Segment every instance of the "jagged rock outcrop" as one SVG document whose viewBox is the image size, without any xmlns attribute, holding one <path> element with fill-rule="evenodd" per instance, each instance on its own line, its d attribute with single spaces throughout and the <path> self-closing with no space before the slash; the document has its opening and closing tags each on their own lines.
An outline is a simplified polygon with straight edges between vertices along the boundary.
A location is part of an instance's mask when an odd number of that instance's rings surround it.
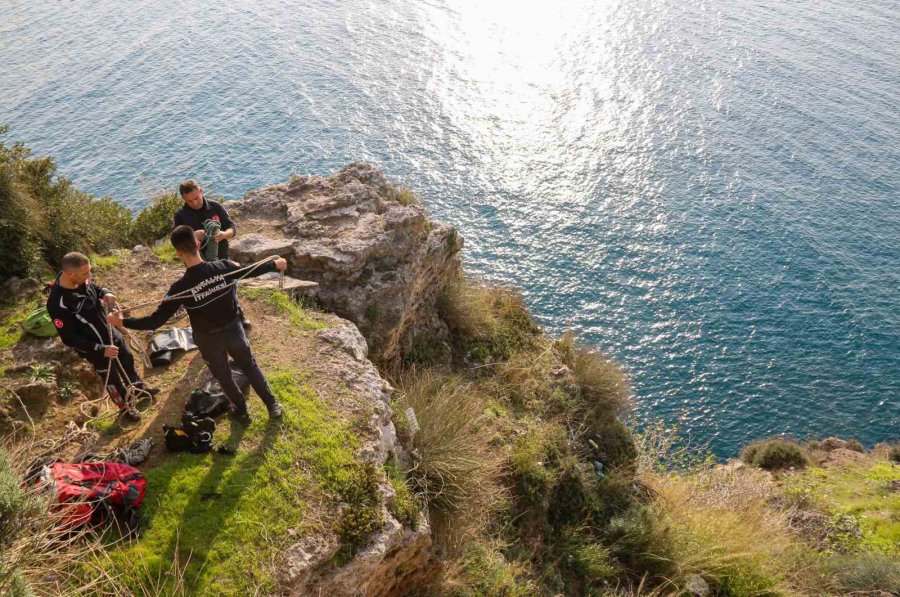
<svg viewBox="0 0 900 597">
<path fill-rule="evenodd" d="M 393 488 L 387 482 L 378 487 L 382 497 L 382 517 L 385 523 L 369 540 L 366 546 L 343 566 L 335 567 L 334 561 L 340 547 L 335 535 L 305 536 L 283 552 L 279 582 L 281 594 L 294 596 L 325 595 L 332 597 L 388 597 L 405 594 L 429 579 L 437 569 L 432 547 L 431 529 L 422 513 L 415 528 L 405 527 L 390 514 L 388 506 L 395 497 Z M 337 377 L 365 403 L 372 407 L 368 433 L 364 436 L 359 456 L 380 466 L 391 456 L 403 458 L 402 448 L 397 440 L 391 418 L 390 401 L 393 388 L 381 377 L 369 359 L 366 341 L 355 326 L 346 320 L 315 333 L 322 359 Z"/>
<path fill-rule="evenodd" d="M 231 244 L 231 256 L 248 263 L 276 253 L 288 259 L 291 276 L 320 283 L 316 295 L 324 308 L 354 322 L 366 338 L 372 360 L 384 367 L 393 368 L 420 342 L 441 344 L 447 336 L 447 326 L 437 317 L 436 300 L 447 279 L 457 271 L 462 240 L 452 226 L 428 220 L 424 207 L 407 192 L 396 189 L 377 167 L 364 163 L 352 163 L 330 177 L 298 176 L 287 183 L 252 191 L 239 201 L 228 204 L 240 234 Z"/>
</svg>

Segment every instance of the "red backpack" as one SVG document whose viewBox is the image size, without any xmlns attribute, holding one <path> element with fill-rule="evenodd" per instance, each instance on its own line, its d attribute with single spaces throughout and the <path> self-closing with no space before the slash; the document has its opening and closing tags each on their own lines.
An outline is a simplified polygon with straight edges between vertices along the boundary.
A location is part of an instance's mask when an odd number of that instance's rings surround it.
<svg viewBox="0 0 900 597">
<path fill-rule="evenodd" d="M 55 486 L 57 494 L 58 508 L 64 511 L 63 524 L 69 527 L 78 527 L 94 521 L 99 522 L 105 520 L 109 514 L 117 514 L 123 517 L 127 525 L 131 526 L 137 519 L 137 512 L 145 496 L 146 480 L 141 472 L 130 465 L 114 462 L 97 462 L 69 463 L 57 462 L 49 466 L 49 475 Z"/>
</svg>

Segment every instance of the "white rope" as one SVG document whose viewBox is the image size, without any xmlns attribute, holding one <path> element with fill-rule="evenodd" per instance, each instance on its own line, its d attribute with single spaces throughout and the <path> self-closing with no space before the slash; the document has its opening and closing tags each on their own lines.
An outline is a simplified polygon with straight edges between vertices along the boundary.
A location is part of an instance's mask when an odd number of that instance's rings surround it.
<svg viewBox="0 0 900 597">
<path fill-rule="evenodd" d="M 202 283 L 178 293 L 155 300 L 149 301 L 130 307 L 122 308 L 127 311 L 136 310 L 174 300 L 178 300 L 186 297 L 192 294 L 195 290 L 199 290 Z M 223 276 L 231 277 L 239 273 L 246 272 L 236 278 L 222 289 L 224 290 L 236 285 L 236 283 L 250 275 L 252 271 L 267 263 L 279 259 L 279 256 L 274 255 L 256 262 L 250 265 L 228 273 Z"/>
</svg>

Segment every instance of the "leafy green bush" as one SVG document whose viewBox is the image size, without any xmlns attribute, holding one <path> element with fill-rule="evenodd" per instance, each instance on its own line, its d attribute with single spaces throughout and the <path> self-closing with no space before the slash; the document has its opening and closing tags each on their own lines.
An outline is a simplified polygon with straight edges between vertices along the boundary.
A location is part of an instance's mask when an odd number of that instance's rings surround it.
<svg viewBox="0 0 900 597">
<path fill-rule="evenodd" d="M 744 448 L 741 453 L 741 459 L 749 465 L 771 471 L 781 470 L 789 468 L 805 468 L 809 463 L 809 458 L 805 450 L 795 442 L 779 438 L 774 438 L 751 443 Z"/>
<path fill-rule="evenodd" d="M 73 187 L 69 180 L 58 175 L 54 160 L 49 157 L 35 158 L 20 142 L 9 146 L 0 141 L 0 206 L 3 216 L 0 232 L 0 279 L 15 275 L 19 276 L 39 273 L 48 264 L 56 267 L 64 254 L 72 250 L 101 253 L 125 244 L 130 234 L 131 212 L 108 198 L 97 199 Z M 0 136 L 9 130 L 0 126 Z"/>
<path fill-rule="evenodd" d="M 40 217 L 41 211 L 37 201 L 25 193 L 17 179 L 15 166 L 25 148 L 17 145 L 9 149 L 0 141 L 0 212 L 3 216 L 0 220 L 0 280 L 13 276 L 24 276 L 36 274 L 42 267 L 41 238 L 37 231 L 40 230 Z M 0 126 L 0 134 L 5 133 L 6 129 Z"/>
<path fill-rule="evenodd" d="M 134 219 L 131 229 L 131 242 L 135 244 L 152 245 L 155 241 L 168 236 L 173 227 L 173 220 L 175 212 L 183 205 L 183 201 L 176 192 L 166 194 L 161 194 L 154 197 L 148 207 L 144 208 Z"/>
<path fill-rule="evenodd" d="M 74 187 L 68 179 L 59 175 L 55 161 L 50 157 L 32 157 L 30 150 L 20 143 L 9 145 L 0 141 L 0 222 L 0 280 L 13 276 L 40 275 L 49 267 L 56 268 L 65 254 L 71 251 L 79 251 L 86 254 L 104 254 L 115 248 L 129 247 L 136 243 L 150 244 L 170 232 L 175 211 L 183 204 L 177 193 L 159 195 L 134 218 L 131 211 L 108 197 L 96 198 Z M 8 133 L 8 128 L 0 126 L 0 137 Z"/>
<path fill-rule="evenodd" d="M 553 432 L 562 429 L 549 427 L 535 428 L 530 430 L 516 440 L 509 458 L 510 475 L 515 481 L 518 495 L 526 501 L 532 503 L 539 502 L 548 496 L 550 490 L 555 482 L 558 471 L 557 466 L 560 458 L 559 437 L 554 437 Z"/>
</svg>

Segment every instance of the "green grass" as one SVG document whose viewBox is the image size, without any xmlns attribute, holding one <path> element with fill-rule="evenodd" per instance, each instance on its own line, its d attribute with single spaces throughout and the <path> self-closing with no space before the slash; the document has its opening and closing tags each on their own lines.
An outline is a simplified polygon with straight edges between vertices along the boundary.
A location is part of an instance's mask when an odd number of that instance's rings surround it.
<svg viewBox="0 0 900 597">
<path fill-rule="evenodd" d="M 113 254 L 103 255 L 93 254 L 89 255 L 89 259 L 93 267 L 94 268 L 101 271 L 111 269 L 118 265 L 121 261 L 121 254 L 111 253 Z"/>
<path fill-rule="evenodd" d="M 282 421 L 269 424 L 258 401 L 250 401 L 255 422 L 245 430 L 236 425 L 228 437 L 220 428 L 216 441 L 239 446 L 237 456 L 180 453 L 167 458 L 163 463 L 145 472 L 148 482 L 144 513 L 150 519 L 142 539 L 110 555 L 132 588 L 169 570 L 174 557 L 181 562 L 188 594 L 239 596 L 273 592 L 275 588 L 275 567 L 279 551 L 293 540 L 287 530 L 294 528 L 315 532 L 321 512 L 313 520 L 307 517 L 314 502 L 327 498 L 333 504 L 367 500 L 371 495 L 356 499 L 365 467 L 354 458 L 358 443 L 345 422 L 335 418 L 315 393 L 294 374 L 281 372 L 268 378 L 273 392 L 286 409 Z"/>
<path fill-rule="evenodd" d="M 43 297 L 37 297 L 27 302 L 20 304 L 14 304 L 8 303 L 0 305 L 0 349 L 7 348 L 17 343 L 23 337 L 24 333 L 20 324 L 34 308 L 41 304 Z"/>
<path fill-rule="evenodd" d="M 240 288 L 240 296 L 245 299 L 263 303 L 277 314 L 288 317 L 293 327 L 299 330 L 313 330 L 327 328 L 325 324 L 316 320 L 300 305 L 294 301 L 285 293 L 278 290 L 265 288 Z"/>
<path fill-rule="evenodd" d="M 106 418 L 98 418 L 90 420 L 87 424 L 87 427 L 92 430 L 105 437 L 109 437 L 120 434 L 122 430 L 117 418 L 104 417 Z"/>
<path fill-rule="evenodd" d="M 900 479 L 900 467 L 885 461 L 878 461 L 870 466 L 853 466 L 824 469 L 812 468 L 802 474 L 787 477 L 784 482 L 788 490 L 801 491 L 810 496 L 814 506 L 837 515 L 850 515 L 856 519 L 864 533 L 864 542 L 876 550 L 900 552 L 900 493 L 889 491 L 888 484 L 892 480 Z"/>
<path fill-rule="evenodd" d="M 167 240 L 153 246 L 152 251 L 161 262 L 170 262 L 168 263 L 179 261 L 174 247 Z"/>
</svg>

